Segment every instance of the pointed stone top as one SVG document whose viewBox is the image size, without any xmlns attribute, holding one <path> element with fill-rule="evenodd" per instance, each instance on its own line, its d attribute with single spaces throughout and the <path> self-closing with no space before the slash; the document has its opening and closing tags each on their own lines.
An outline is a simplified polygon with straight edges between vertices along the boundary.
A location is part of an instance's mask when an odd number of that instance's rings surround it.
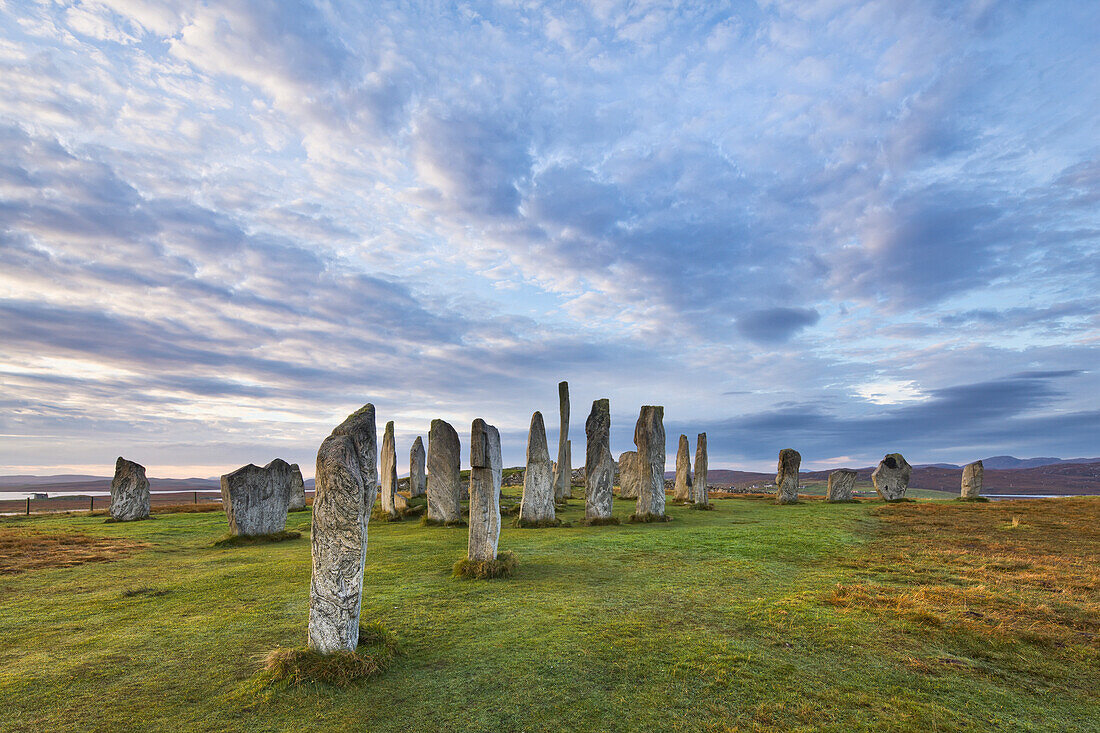
<svg viewBox="0 0 1100 733">
<path fill-rule="evenodd" d="M 418 435 L 413 442 L 413 447 L 414 449 L 418 447 L 423 451 L 423 442 L 422 437 Z"/>
<path fill-rule="evenodd" d="M 491 449 L 488 424 L 480 417 L 473 421 L 471 429 L 471 449 L 470 456 L 471 468 L 491 468 Z"/>
</svg>

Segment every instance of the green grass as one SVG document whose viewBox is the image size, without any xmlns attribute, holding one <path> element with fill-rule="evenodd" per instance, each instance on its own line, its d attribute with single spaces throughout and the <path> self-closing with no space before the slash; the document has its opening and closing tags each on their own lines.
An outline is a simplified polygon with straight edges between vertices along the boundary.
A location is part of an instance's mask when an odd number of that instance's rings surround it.
<svg viewBox="0 0 1100 733">
<path fill-rule="evenodd" d="M 1033 581 L 1026 557 L 996 555 L 999 548 L 1040 542 L 1047 525 L 1002 503 L 828 504 L 817 499 L 780 507 L 771 498 L 716 499 L 717 512 L 669 506 L 672 523 L 628 524 L 634 502 L 615 502 L 619 526 L 582 528 L 583 502 L 559 514 L 571 528 L 503 530 L 499 548 L 515 553 L 519 565 L 507 582 L 470 582 L 452 578 L 452 566 L 466 554 L 466 532 L 429 529 L 415 522 L 371 523 L 362 610 L 363 624 L 380 622 L 399 639 L 401 652 L 380 675 L 345 687 L 305 682 L 276 690 L 263 686 L 265 660 L 274 649 L 304 647 L 310 576 L 310 542 L 298 541 L 232 548 L 211 547 L 226 530 L 221 513 L 160 514 L 157 521 L 113 524 L 79 515 L 0 519 L 0 531 L 60 532 L 128 541 L 136 546 L 114 560 L 0 575 L 0 730 L 347 731 L 769 730 L 834 731 L 1095 731 L 1100 712 L 1096 615 L 1095 541 L 1056 547 Z M 944 507 L 945 521 L 891 532 L 897 520 Z M 1026 627 L 1014 628 L 1011 601 L 1033 610 Z M 973 518 L 949 546 L 952 511 Z M 291 515 L 286 529 L 309 533 L 309 512 Z M 1082 503 L 1091 516 L 1080 531 L 1100 524 L 1100 500 Z M 1065 632 L 1053 636 L 1035 631 L 1042 618 Z M 928 555 L 905 548 L 927 536 Z M 1044 587 L 1058 566 L 1069 580 Z"/>
</svg>

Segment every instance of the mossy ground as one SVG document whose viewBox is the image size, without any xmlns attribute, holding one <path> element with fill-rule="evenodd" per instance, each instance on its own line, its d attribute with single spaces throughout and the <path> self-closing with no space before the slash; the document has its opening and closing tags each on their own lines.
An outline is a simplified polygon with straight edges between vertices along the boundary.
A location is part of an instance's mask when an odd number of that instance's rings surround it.
<svg viewBox="0 0 1100 733">
<path fill-rule="evenodd" d="M 259 535 L 237 535 L 227 534 L 214 542 L 212 546 L 221 548 L 234 547 L 240 547 L 274 543 L 297 539 L 301 537 L 301 531 L 284 530 L 278 532 Z"/>
<path fill-rule="evenodd" d="M 413 522 L 371 525 L 363 602 L 363 621 L 381 620 L 401 640 L 401 651 L 382 674 L 350 686 L 309 683 L 272 688 L 259 685 L 270 650 L 304 645 L 310 577 L 310 542 L 294 541 L 227 549 L 210 546 L 227 529 L 222 513 L 160 514 L 158 521 L 113 524 L 82 514 L 0 518 L 0 535 L 79 536 L 128 545 L 116 555 L 69 567 L 28 568 L 0 577 L 0 731 L 534 730 L 831 731 L 1095 731 L 1100 714 L 1100 499 L 832 504 L 810 498 L 795 506 L 775 506 L 773 497 L 717 499 L 715 513 L 670 507 L 674 522 L 591 528 L 577 526 L 582 504 L 562 513 L 573 528 L 503 530 L 501 546 L 515 553 L 520 564 L 508 582 L 456 582 L 452 562 L 466 553 L 466 531 L 430 531 Z M 309 533 L 309 513 L 292 515 L 286 529 Z M 614 511 L 624 521 L 634 502 L 622 502 Z"/>
</svg>

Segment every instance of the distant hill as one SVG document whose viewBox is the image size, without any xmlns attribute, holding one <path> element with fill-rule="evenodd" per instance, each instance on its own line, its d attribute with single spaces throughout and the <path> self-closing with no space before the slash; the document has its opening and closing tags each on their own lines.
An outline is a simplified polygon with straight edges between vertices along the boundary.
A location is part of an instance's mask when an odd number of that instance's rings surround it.
<svg viewBox="0 0 1100 733">
<path fill-rule="evenodd" d="M 13 476 L 0 476 L 0 492 L 11 493 L 41 492 L 48 493 L 52 491 L 75 492 L 110 493 L 111 478 L 80 475 L 35 476 L 15 475 Z M 151 492 L 182 491 L 220 492 L 220 480 L 200 478 L 172 479 L 149 477 Z M 314 479 L 308 479 L 303 482 L 307 490 L 312 490 L 315 483 Z"/>
<path fill-rule="evenodd" d="M 1100 458 L 1088 458 L 1064 459 L 1049 457 L 1042 457 L 1026 459 L 1021 459 L 1010 456 L 995 456 L 990 458 L 982 459 L 985 469 L 1023 469 L 1066 464 L 1085 464 L 1100 463 Z"/>
</svg>

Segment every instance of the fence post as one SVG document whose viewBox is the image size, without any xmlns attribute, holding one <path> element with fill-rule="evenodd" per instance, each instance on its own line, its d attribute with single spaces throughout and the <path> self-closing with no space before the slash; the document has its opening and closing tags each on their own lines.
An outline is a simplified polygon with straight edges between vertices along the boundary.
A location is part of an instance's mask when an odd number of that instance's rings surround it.
<svg viewBox="0 0 1100 733">
<path fill-rule="evenodd" d="M 197 492 L 196 490 L 194 493 L 194 502 L 192 503 L 196 504 L 198 503 L 198 499 Z"/>
<path fill-rule="evenodd" d="M 29 517 L 30 512 L 31 498 L 28 496 L 26 500 L 26 515 L 28 515 Z"/>
<path fill-rule="evenodd" d="M 94 496 L 90 497 L 90 505 L 89 512 L 94 511 Z"/>
</svg>

